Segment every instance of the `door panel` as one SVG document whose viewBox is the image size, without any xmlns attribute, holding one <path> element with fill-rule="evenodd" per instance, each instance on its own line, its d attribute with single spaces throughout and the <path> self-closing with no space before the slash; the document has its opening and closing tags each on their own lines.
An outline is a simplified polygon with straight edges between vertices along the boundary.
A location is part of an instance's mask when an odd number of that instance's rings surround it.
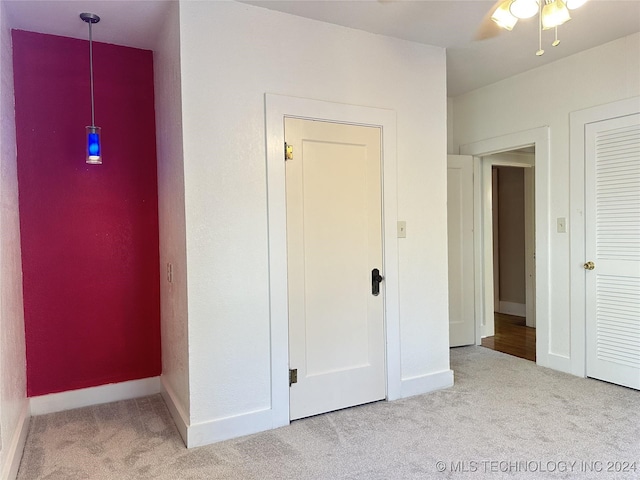
<svg viewBox="0 0 640 480">
<path fill-rule="evenodd" d="M 475 344 L 474 279 L 473 224 L 473 160 L 471 156 L 449 156 L 447 173 L 448 201 L 448 251 L 449 273 L 449 338 L 451 347 Z"/>
<path fill-rule="evenodd" d="M 290 388 L 290 418 L 295 419 L 385 398 L 383 295 L 373 296 L 371 292 L 371 269 L 382 268 L 382 246 L 380 129 L 374 128 L 288 118 L 284 121 L 286 142 L 293 147 L 293 159 L 286 162 L 290 367 L 298 371 L 297 382 Z"/>
<path fill-rule="evenodd" d="M 586 260 L 594 263 L 594 270 L 586 270 L 587 376 L 592 377 L 640 390 L 640 114 L 588 124 L 585 131 L 586 243 Z"/>
</svg>

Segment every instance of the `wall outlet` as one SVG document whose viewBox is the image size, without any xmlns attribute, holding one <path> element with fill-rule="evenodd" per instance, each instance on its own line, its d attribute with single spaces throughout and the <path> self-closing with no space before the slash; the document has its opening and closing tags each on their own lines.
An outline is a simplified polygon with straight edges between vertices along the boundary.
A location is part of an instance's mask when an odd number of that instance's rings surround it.
<svg viewBox="0 0 640 480">
<path fill-rule="evenodd" d="M 173 266 L 171 263 L 167 263 L 167 281 L 170 283 L 174 282 L 173 281 Z"/>
<path fill-rule="evenodd" d="M 397 237 L 400 238 L 406 238 L 406 222 L 404 221 L 398 221 L 397 228 Z"/>
</svg>

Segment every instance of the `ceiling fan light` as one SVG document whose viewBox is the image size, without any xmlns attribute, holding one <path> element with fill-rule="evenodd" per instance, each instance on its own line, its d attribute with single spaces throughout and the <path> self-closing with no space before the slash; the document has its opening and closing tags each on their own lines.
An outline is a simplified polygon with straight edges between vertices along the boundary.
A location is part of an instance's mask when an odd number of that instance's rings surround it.
<svg viewBox="0 0 640 480">
<path fill-rule="evenodd" d="M 576 9 L 580 7 L 585 4 L 587 0 L 568 0 L 564 3 L 566 3 L 566 7 L 571 10 Z"/>
<path fill-rule="evenodd" d="M 542 10 L 541 18 L 542 20 L 542 27 L 544 31 L 561 25 L 571 19 L 568 9 L 562 0 L 545 0 L 545 4 Z"/>
<path fill-rule="evenodd" d="M 511 31 L 516 24 L 519 19 L 512 15 L 509 8 L 513 0 L 506 0 L 500 4 L 491 17 L 491 20 L 495 22 L 499 26 L 507 30 Z"/>
<path fill-rule="evenodd" d="M 530 18 L 537 14 L 539 10 L 539 5 L 537 0 L 513 0 L 509 7 L 510 13 L 514 16 L 519 19 L 525 19 Z"/>
</svg>

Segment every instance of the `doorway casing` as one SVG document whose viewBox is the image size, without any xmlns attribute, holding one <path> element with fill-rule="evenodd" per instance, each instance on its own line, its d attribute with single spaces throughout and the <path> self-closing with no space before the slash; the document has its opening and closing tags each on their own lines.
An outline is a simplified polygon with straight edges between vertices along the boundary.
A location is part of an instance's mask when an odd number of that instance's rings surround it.
<svg viewBox="0 0 640 480">
<path fill-rule="evenodd" d="M 396 116 L 394 111 L 271 94 L 265 94 L 266 127 L 269 272 L 271 362 L 271 400 L 272 428 L 289 425 L 289 363 L 286 214 L 284 147 L 284 117 L 290 117 L 376 127 L 381 128 L 382 136 L 381 148 L 382 158 L 383 271 L 385 279 L 384 300 L 387 400 L 393 400 L 401 397 L 401 373 L 398 274 L 398 247 L 396 235 L 397 212 Z"/>
<path fill-rule="evenodd" d="M 474 179 L 480 179 L 491 170 L 490 162 L 483 166 L 480 158 L 529 146 L 535 146 L 535 250 L 536 254 L 535 271 L 536 351 L 536 363 L 567 372 L 570 359 L 549 352 L 549 296 L 550 276 L 549 261 L 550 257 L 549 244 L 549 184 L 550 138 L 548 125 L 538 128 L 505 135 L 460 146 L 460 154 L 474 156 Z M 491 227 L 491 219 L 483 220 L 482 205 L 488 203 L 482 201 L 488 189 L 483 189 L 482 181 L 474 181 L 474 231 L 484 233 L 475 236 L 474 245 L 475 269 L 475 299 L 477 343 L 479 343 L 480 325 L 486 321 L 487 307 L 493 304 L 493 287 L 485 289 L 487 278 L 492 281 L 492 263 L 487 263 L 485 256 L 492 257 L 492 245 L 485 245 L 485 240 L 489 235 L 485 235 L 484 230 Z M 488 174 L 488 183 L 492 181 Z"/>
</svg>

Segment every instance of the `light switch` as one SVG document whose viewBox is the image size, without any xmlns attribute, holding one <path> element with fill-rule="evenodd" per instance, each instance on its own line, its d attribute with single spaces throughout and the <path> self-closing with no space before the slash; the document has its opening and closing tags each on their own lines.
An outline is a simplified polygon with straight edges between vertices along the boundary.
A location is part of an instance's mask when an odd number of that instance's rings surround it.
<svg viewBox="0 0 640 480">
<path fill-rule="evenodd" d="M 558 218 L 557 219 L 557 232 L 560 233 L 566 233 L 567 231 L 566 217 L 560 217 Z"/>
<path fill-rule="evenodd" d="M 398 238 L 406 238 L 406 222 L 404 221 L 398 221 L 397 228 L 397 234 Z"/>
</svg>

